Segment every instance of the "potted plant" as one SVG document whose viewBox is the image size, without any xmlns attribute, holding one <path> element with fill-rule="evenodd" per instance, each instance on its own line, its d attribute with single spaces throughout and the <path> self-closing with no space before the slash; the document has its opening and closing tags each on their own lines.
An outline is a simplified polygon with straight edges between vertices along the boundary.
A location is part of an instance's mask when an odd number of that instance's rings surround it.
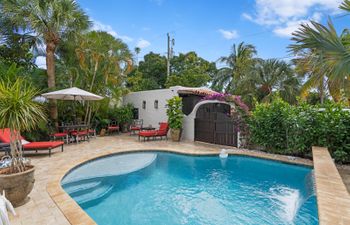
<svg viewBox="0 0 350 225">
<path fill-rule="evenodd" d="M 24 79 L 18 78 L 12 82 L 8 80 L 6 82 L 0 80 L 0 128 L 8 128 L 7 130 L 10 134 L 10 154 L 9 159 L 10 163 L 9 167 L 0 169 L 0 192 L 5 191 L 7 197 L 14 206 L 18 206 L 24 203 L 27 196 L 33 189 L 34 181 L 34 167 L 29 161 L 24 159 L 22 155 L 22 147 L 20 131 L 29 131 L 34 129 L 41 122 L 46 120 L 46 116 L 42 105 L 32 100 L 39 94 L 38 90 L 29 84 Z"/>
<path fill-rule="evenodd" d="M 106 127 L 107 129 L 109 122 L 110 124 L 110 120 L 108 119 L 101 119 L 99 123 L 100 127 L 100 136 L 105 136 L 106 132 Z"/>
<path fill-rule="evenodd" d="M 123 133 L 128 132 L 129 126 L 133 118 L 133 106 L 130 104 L 126 105 L 116 109 L 116 115 L 118 119 L 119 124 Z"/>
<path fill-rule="evenodd" d="M 182 111 L 182 98 L 178 96 L 174 96 L 174 97 L 168 100 L 167 101 L 167 113 L 169 126 L 171 130 L 171 137 L 173 141 L 180 141 L 182 131 L 183 119 L 184 115 Z"/>
</svg>

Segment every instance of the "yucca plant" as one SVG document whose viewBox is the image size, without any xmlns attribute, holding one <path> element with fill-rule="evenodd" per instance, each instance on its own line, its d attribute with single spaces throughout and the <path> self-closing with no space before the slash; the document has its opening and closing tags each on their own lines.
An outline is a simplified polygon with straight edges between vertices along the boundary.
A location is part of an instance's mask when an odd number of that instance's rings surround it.
<svg viewBox="0 0 350 225">
<path fill-rule="evenodd" d="M 39 94 L 39 91 L 21 77 L 12 82 L 9 80 L 0 80 L 0 128 L 10 128 L 10 136 L 11 160 L 10 173 L 16 173 L 26 171 L 22 154 L 22 146 L 20 132 L 23 131 L 29 131 L 33 129 L 41 122 L 46 119 L 46 115 L 41 104 L 33 101 L 33 98 Z"/>
</svg>

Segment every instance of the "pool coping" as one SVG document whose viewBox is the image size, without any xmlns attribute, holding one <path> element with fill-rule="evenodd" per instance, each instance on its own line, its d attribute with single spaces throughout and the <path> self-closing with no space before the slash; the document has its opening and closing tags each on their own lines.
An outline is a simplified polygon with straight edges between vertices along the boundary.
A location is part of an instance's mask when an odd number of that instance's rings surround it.
<svg viewBox="0 0 350 225">
<path fill-rule="evenodd" d="M 321 225 L 326 225 L 330 224 L 335 225 L 343 225 L 350 224 L 350 195 L 340 175 L 332 158 L 331 157 L 327 148 L 319 147 L 313 147 L 312 150 L 313 154 L 314 170 L 316 190 L 318 211 L 319 223 Z"/>
<path fill-rule="evenodd" d="M 64 191 L 61 185 L 61 181 L 65 176 L 68 173 L 73 169 L 80 165 L 95 159 L 112 155 L 136 152 L 145 152 L 149 151 L 166 152 L 197 156 L 214 155 L 218 155 L 222 146 L 215 146 L 202 144 L 203 146 L 203 150 L 183 150 L 184 146 L 180 151 L 179 146 L 171 147 L 153 147 L 150 149 L 149 147 L 127 148 L 121 151 L 118 149 L 113 149 L 103 152 L 81 157 L 80 159 L 67 164 L 55 172 L 47 183 L 46 189 L 49 195 L 66 218 L 71 225 L 92 225 L 97 223 Z M 232 155 L 236 155 L 252 157 L 276 161 L 291 164 L 312 167 L 313 165 L 311 160 L 295 157 L 291 157 L 283 155 L 278 155 L 257 151 L 234 148 L 228 148 L 232 150 L 229 154 Z"/>
</svg>

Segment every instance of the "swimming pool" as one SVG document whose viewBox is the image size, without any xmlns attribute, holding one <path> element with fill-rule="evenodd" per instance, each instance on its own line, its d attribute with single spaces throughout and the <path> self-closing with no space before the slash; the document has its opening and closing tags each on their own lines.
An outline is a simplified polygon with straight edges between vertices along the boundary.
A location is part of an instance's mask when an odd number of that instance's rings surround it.
<svg viewBox="0 0 350 225">
<path fill-rule="evenodd" d="M 74 169 L 63 178 L 62 185 L 64 189 L 97 223 L 102 225 L 113 224 L 253 224 L 318 224 L 317 205 L 311 168 L 287 164 L 274 161 L 242 156 L 230 156 L 226 159 L 222 159 L 217 156 L 192 156 L 161 152 L 140 152 L 117 155 L 113 155 L 88 162 Z"/>
</svg>

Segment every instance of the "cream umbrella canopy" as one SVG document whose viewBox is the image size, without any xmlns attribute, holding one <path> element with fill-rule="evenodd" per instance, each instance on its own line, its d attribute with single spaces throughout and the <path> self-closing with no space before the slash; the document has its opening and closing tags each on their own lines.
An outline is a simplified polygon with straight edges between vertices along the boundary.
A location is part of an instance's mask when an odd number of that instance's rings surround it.
<svg viewBox="0 0 350 225">
<path fill-rule="evenodd" d="M 45 93 L 41 95 L 48 99 L 65 100 L 81 101 L 88 100 L 101 100 L 104 98 L 103 97 L 86 91 L 78 88 L 76 87 L 71 87 L 73 88 L 69 88 L 51 92 Z"/>
<path fill-rule="evenodd" d="M 92 101 L 101 100 L 104 98 L 103 97 L 84 90 L 80 89 L 76 87 L 71 87 L 73 88 L 69 88 L 51 92 L 46 93 L 42 94 L 42 96 L 48 99 L 64 100 L 81 101 Z M 74 105 L 74 114 L 76 118 L 75 111 L 75 103 Z"/>
</svg>

